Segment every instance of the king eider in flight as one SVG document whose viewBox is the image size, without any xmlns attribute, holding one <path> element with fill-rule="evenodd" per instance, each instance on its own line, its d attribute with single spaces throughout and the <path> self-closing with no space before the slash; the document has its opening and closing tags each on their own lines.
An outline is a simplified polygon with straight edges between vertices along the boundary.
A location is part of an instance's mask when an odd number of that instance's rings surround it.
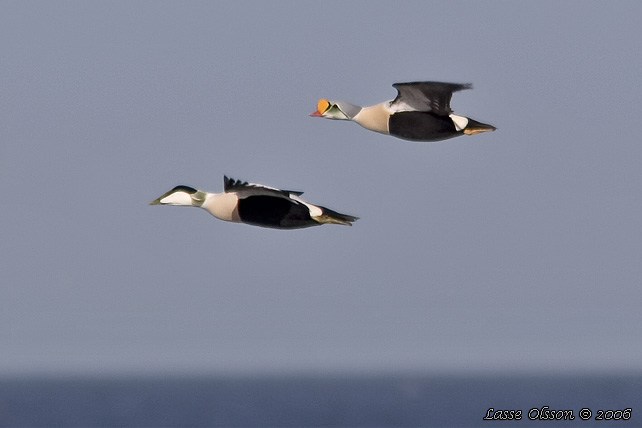
<svg viewBox="0 0 642 428">
<path fill-rule="evenodd" d="M 215 217 L 222 220 L 278 229 L 291 229 L 304 228 L 329 223 L 351 226 L 358 218 L 353 216 L 342 214 L 321 206 L 314 205 L 304 201 L 298 197 L 304 192 L 282 190 L 262 185 L 234 180 L 224 176 L 224 193 L 212 193 L 181 185 L 167 192 L 150 203 L 150 205 L 166 205 L 193 206 L 203 208 Z"/>
<path fill-rule="evenodd" d="M 408 140 L 417 141 L 436 141 L 448 139 L 463 134 L 469 135 L 496 130 L 493 126 L 479 122 L 461 115 L 454 114 L 450 107 L 450 102 L 453 92 L 472 88 L 472 84 L 464 84 L 437 82 L 412 82 L 392 84 L 398 92 L 397 97 L 393 100 L 366 107 L 362 107 L 341 101 L 329 101 L 325 99 L 319 99 L 317 106 L 317 110 L 309 115 L 339 120 L 351 120 L 370 130 Z"/>
</svg>

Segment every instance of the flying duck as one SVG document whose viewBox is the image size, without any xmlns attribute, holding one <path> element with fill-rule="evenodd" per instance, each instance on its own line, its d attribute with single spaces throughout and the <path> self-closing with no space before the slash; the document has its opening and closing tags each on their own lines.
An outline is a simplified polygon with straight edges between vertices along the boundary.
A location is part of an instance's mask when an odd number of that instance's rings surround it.
<svg viewBox="0 0 642 428">
<path fill-rule="evenodd" d="M 439 82 L 411 82 L 407 83 L 398 83 L 391 85 L 399 92 L 394 100 L 380 103 L 372 106 L 362 107 L 341 101 L 329 101 L 325 99 L 320 99 L 317 104 L 317 110 L 309 115 L 338 120 L 352 120 L 367 129 L 411 141 L 436 141 L 448 139 L 463 134 L 469 135 L 496 130 L 494 126 L 488 125 L 460 115 L 454 114 L 450 107 L 450 102 L 453 92 L 472 88 L 472 84 L 463 84 Z"/>
<path fill-rule="evenodd" d="M 150 205 L 166 205 L 193 206 L 203 208 L 216 218 L 227 221 L 244 223 L 257 226 L 280 229 L 291 229 L 304 228 L 329 223 L 351 226 L 352 222 L 356 221 L 358 217 L 342 214 L 321 206 L 314 205 L 304 201 L 298 197 L 304 192 L 277 189 L 259 184 L 238 181 L 224 176 L 224 193 L 212 193 L 181 185 L 177 186 L 151 202 Z"/>
</svg>

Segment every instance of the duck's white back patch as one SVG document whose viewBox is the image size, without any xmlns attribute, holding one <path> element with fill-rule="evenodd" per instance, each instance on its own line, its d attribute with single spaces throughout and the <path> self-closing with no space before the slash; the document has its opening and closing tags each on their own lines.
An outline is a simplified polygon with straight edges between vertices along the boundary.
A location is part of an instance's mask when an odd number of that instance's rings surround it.
<svg viewBox="0 0 642 428">
<path fill-rule="evenodd" d="M 469 122 L 468 118 L 453 113 L 448 116 L 452 119 L 452 120 L 454 124 L 457 131 L 461 131 L 461 130 L 465 129 Z"/>
<path fill-rule="evenodd" d="M 314 218 L 314 217 L 318 217 L 322 215 L 323 213 L 322 209 L 314 205 L 310 204 L 306 204 L 310 211 L 310 216 Z"/>
<path fill-rule="evenodd" d="M 309 210 L 310 211 L 310 215 L 312 218 L 317 217 L 322 215 L 323 213 L 322 209 L 310 203 L 308 203 L 304 201 L 297 196 L 295 195 L 291 195 L 290 198 L 291 199 L 299 202 L 306 206 Z"/>
</svg>

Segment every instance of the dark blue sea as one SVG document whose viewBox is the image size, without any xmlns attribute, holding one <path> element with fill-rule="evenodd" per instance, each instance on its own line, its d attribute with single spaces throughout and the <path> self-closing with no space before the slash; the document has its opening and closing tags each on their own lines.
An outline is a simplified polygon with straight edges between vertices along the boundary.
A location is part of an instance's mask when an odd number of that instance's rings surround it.
<svg viewBox="0 0 642 428">
<path fill-rule="evenodd" d="M 113 377 L 0 377 L 0 427 L 345 427 L 430 427 L 595 426 L 642 427 L 642 375 L 543 375 L 455 375 L 352 376 L 344 375 L 235 377 L 229 376 Z M 591 415 L 587 421 L 580 418 L 581 409 L 590 409 Z M 507 420 L 483 420 L 488 417 L 513 417 Z"/>
</svg>

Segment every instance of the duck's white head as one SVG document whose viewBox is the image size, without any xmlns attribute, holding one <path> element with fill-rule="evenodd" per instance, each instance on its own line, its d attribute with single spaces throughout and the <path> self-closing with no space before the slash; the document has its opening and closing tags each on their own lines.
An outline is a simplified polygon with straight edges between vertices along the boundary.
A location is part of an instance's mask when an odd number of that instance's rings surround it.
<svg viewBox="0 0 642 428">
<path fill-rule="evenodd" d="M 342 101 L 329 101 L 326 99 L 320 99 L 317 104 L 317 110 L 311 113 L 310 116 L 321 117 L 338 120 L 351 120 L 361 111 L 361 107 Z"/>
<path fill-rule="evenodd" d="M 166 205 L 189 206 L 201 207 L 206 199 L 207 192 L 201 191 L 188 186 L 179 185 L 148 204 L 153 205 Z"/>
</svg>

